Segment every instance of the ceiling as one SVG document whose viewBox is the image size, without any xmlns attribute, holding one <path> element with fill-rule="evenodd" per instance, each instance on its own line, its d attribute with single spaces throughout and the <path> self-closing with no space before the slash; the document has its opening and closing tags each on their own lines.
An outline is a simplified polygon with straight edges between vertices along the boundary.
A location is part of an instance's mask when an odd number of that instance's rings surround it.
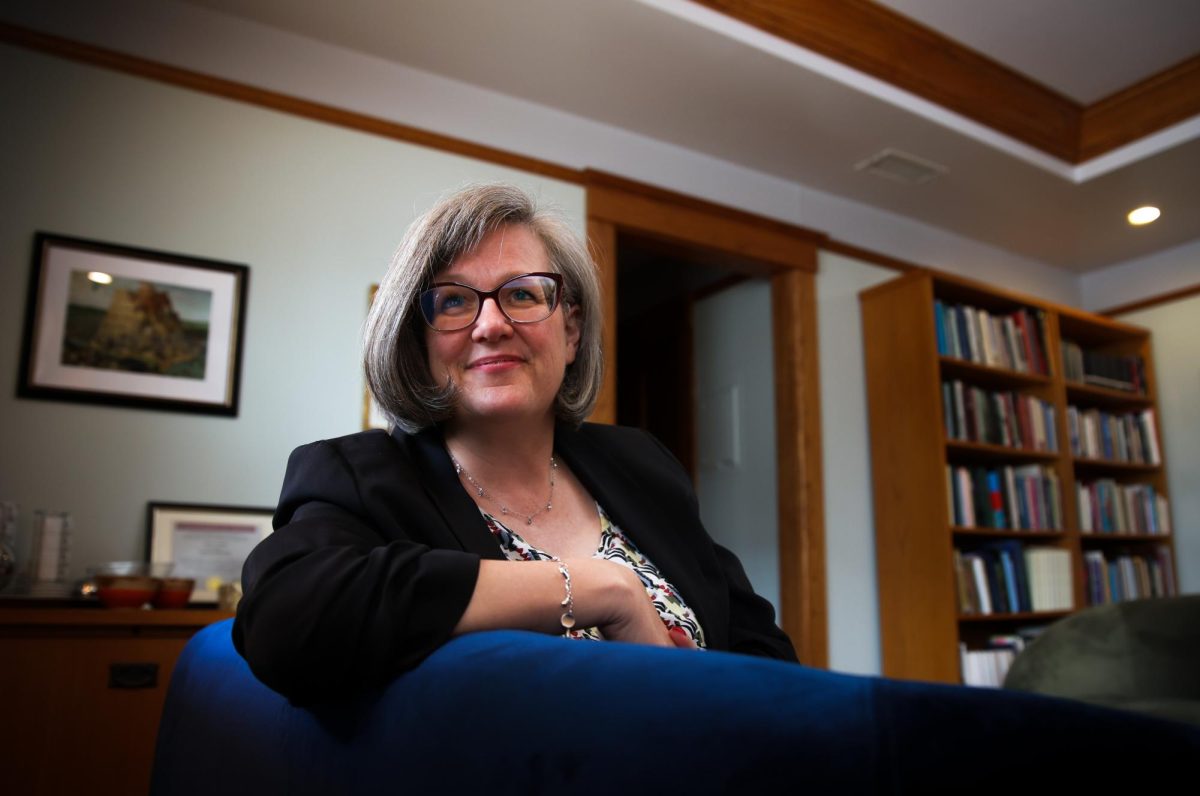
<svg viewBox="0 0 1200 796">
<path fill-rule="evenodd" d="M 1013 69 L 1082 104 L 1090 104 L 1200 53 L 1200 4 L 1193 0 L 990 0 L 876 0 L 881 4 Z"/>
<path fill-rule="evenodd" d="M 919 221 L 1058 267 L 1083 272 L 1146 256 L 1200 238 L 1200 96 L 1199 68 L 1153 82 L 1181 62 L 1200 64 L 1200 3 L 1193 0 L 841 0 L 713 0 L 695 4 L 682 0 L 441 0 L 437 2 L 385 2 L 377 0 L 189 0 L 198 5 L 585 117 Z M 945 170 L 925 184 L 908 184 L 855 170 L 855 165 L 889 147 L 939 165 Z M 1159 205 L 1164 216 L 1149 227 L 1131 228 L 1124 213 L 1143 202 Z M 1116 134 L 1079 148 L 1075 138 L 1101 128 Z M 1125 104 L 1104 99 L 1132 87 L 1138 89 Z M 1139 114 L 1148 118 L 1130 134 L 1124 121 Z"/>
</svg>

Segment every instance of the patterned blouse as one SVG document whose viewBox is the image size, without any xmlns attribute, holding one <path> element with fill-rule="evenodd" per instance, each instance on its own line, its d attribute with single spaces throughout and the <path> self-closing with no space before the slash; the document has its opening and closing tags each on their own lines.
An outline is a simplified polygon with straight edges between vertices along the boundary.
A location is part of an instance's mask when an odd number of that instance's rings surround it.
<svg viewBox="0 0 1200 796">
<path fill-rule="evenodd" d="M 601 528 L 601 540 L 594 557 L 617 562 L 632 569 L 639 577 L 667 629 L 680 628 L 701 648 L 706 648 L 703 631 L 694 614 L 673 586 L 665 580 L 657 568 L 609 518 L 602 508 L 597 504 Z M 495 517 L 480 509 L 489 529 L 496 538 L 507 559 L 517 561 L 558 560 L 554 556 L 533 546 Z M 603 640 L 597 627 L 585 628 L 575 627 L 569 631 L 568 636 L 577 639 Z"/>
</svg>

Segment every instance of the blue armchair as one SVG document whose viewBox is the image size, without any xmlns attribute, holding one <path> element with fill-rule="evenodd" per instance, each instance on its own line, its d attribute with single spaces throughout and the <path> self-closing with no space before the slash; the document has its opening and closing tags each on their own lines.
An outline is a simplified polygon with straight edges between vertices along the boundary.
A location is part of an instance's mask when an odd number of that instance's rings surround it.
<svg viewBox="0 0 1200 796">
<path fill-rule="evenodd" d="M 1162 783 L 1191 772 L 1200 754 L 1200 728 L 1051 697 L 846 675 L 730 654 L 576 642 L 512 630 L 458 637 L 379 692 L 300 707 L 260 684 L 233 648 L 227 621 L 199 632 L 183 652 L 172 677 L 160 729 L 153 783 L 154 794 L 514 793 L 865 793 L 1010 792 L 1015 782 L 1103 792 L 1151 778 Z"/>
</svg>

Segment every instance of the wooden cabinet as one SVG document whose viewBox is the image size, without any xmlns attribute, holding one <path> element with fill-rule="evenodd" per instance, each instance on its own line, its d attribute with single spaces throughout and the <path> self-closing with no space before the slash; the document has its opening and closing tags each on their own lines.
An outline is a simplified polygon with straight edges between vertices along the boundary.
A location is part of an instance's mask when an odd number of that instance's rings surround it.
<svg viewBox="0 0 1200 796">
<path fill-rule="evenodd" d="M 3 759 L 3 791 L 12 794 L 143 794 L 148 792 L 158 725 L 168 683 L 177 657 L 190 637 L 205 625 L 229 617 L 229 613 L 210 610 L 109 610 L 93 607 L 69 608 L 26 607 L 15 601 L 0 605 L 0 681 L 2 697 L 0 748 Z"/>
<path fill-rule="evenodd" d="M 1148 330 L 949 275 L 919 270 L 860 293 L 870 422 L 874 514 L 883 671 L 885 675 L 948 682 L 962 681 L 960 650 L 985 648 L 993 637 L 1030 625 L 1044 624 L 1099 599 L 1109 584 L 1120 587 L 1116 558 L 1127 555 L 1140 567 L 1129 570 L 1155 593 L 1171 593 L 1174 551 L 1166 500 L 1166 472 L 1158 437 L 1156 461 L 1121 461 L 1111 448 L 1099 457 L 1073 454 L 1071 421 L 1089 413 L 1116 418 L 1115 435 L 1155 419 L 1154 371 Z M 961 565 L 964 554 L 977 558 L 1006 546 L 1021 553 L 1051 551 L 1066 576 L 1061 608 L 1037 611 L 1033 605 L 1002 602 L 986 612 L 969 609 Z M 962 398 L 955 390 L 1008 406 L 997 412 L 1039 411 L 1049 438 L 1039 442 L 979 433 L 961 434 Z M 1064 378 L 1064 341 L 1102 359 L 1140 361 L 1135 390 L 1081 383 Z M 947 307 L 971 308 L 976 331 L 982 319 L 999 319 L 996 336 L 988 337 L 993 356 L 977 362 L 950 352 L 945 311 Z M 1079 491 L 1098 484 L 1117 495 L 1138 523 L 1118 530 L 1081 516 Z M 957 488 L 974 473 L 999 481 L 1005 497 L 986 520 L 965 518 Z M 1032 472 L 1041 476 L 1044 515 L 1025 517 L 1025 504 L 1019 506 L 1013 473 Z M 1042 362 L 1017 349 L 1025 335 L 1036 335 L 1042 346 Z M 1144 532 L 1139 512 L 1150 510 L 1155 532 Z M 1137 500 L 1138 489 L 1158 498 L 1151 510 Z M 1169 571 L 1152 570 L 1154 560 L 1164 562 Z M 1096 567 L 1101 556 L 1111 563 Z"/>
</svg>

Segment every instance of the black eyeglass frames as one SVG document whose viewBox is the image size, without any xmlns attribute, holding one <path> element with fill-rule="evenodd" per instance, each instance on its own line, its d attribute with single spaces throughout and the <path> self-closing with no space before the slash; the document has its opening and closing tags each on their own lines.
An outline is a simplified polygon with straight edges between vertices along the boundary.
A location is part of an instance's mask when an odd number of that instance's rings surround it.
<svg viewBox="0 0 1200 796">
<path fill-rule="evenodd" d="M 491 291 L 482 291 L 470 286 L 452 282 L 435 283 L 421 293 L 419 299 L 422 315 L 427 325 L 435 331 L 457 331 L 471 326 L 478 318 L 485 300 L 491 297 L 505 316 L 513 323 L 535 323 L 550 317 L 557 307 L 562 293 L 563 279 L 560 274 L 538 272 L 514 276 Z"/>
</svg>

